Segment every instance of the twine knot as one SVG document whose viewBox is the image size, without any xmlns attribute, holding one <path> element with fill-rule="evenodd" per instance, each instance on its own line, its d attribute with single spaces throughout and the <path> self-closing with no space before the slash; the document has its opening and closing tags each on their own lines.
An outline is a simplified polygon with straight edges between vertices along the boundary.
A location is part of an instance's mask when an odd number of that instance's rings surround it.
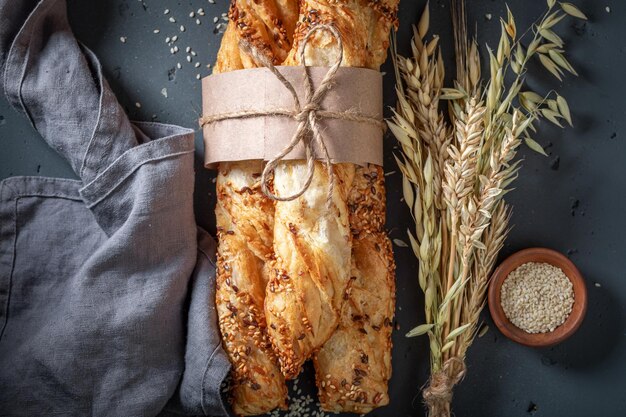
<svg viewBox="0 0 626 417">
<path fill-rule="evenodd" d="M 306 121 L 309 117 L 309 113 L 313 113 L 317 112 L 321 110 L 321 106 L 317 103 L 307 103 L 295 117 L 294 117 L 296 121 Z"/>
<path fill-rule="evenodd" d="M 303 195 L 311 184 L 314 177 L 316 159 L 321 159 L 325 163 L 328 179 L 327 206 L 331 206 L 335 180 L 332 162 L 319 125 L 319 121 L 326 118 L 352 121 L 373 124 L 383 130 L 385 126 L 382 120 L 351 110 L 341 112 L 329 111 L 322 108 L 321 103 L 334 84 L 337 72 L 343 60 L 343 47 L 341 35 L 333 24 L 320 24 L 315 26 L 305 35 L 298 51 L 301 64 L 304 69 L 305 103 L 302 104 L 293 85 L 284 77 L 267 57 L 253 45 L 245 40 L 240 41 L 240 48 L 259 63 L 271 71 L 290 93 L 293 99 L 293 109 L 276 109 L 265 111 L 244 111 L 200 117 L 200 127 L 222 120 L 248 118 L 264 116 L 287 116 L 298 122 L 297 128 L 289 144 L 277 155 L 266 163 L 261 178 L 261 187 L 263 192 L 268 198 L 278 201 L 291 201 Z M 278 165 L 301 141 L 304 147 L 307 165 L 307 172 L 304 183 L 298 191 L 288 196 L 279 196 L 272 192 L 269 184 L 271 176 Z M 336 60 L 325 75 L 318 88 L 314 89 L 312 79 L 305 61 L 305 48 L 314 32 L 326 30 L 338 41 L 339 54 Z M 315 155 L 316 144 L 322 155 Z"/>
<path fill-rule="evenodd" d="M 454 386 L 461 381 L 465 375 L 466 369 L 463 360 L 457 357 L 453 357 L 444 362 L 442 369 L 431 375 L 428 387 L 423 390 L 423 397 L 425 402 L 429 409 L 429 417 L 440 417 L 449 416 L 449 405 L 452 399 Z"/>
</svg>

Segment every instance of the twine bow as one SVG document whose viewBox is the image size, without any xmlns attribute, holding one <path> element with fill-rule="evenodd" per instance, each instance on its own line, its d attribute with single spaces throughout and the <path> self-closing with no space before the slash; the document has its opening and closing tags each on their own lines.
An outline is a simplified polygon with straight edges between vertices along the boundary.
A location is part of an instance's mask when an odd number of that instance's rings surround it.
<svg viewBox="0 0 626 417">
<path fill-rule="evenodd" d="M 322 153 L 321 158 L 324 162 L 329 180 L 327 196 L 327 205 L 331 204 L 335 181 L 333 166 L 329 152 L 319 125 L 319 120 L 324 118 L 344 120 L 373 124 L 383 130 L 385 125 L 380 119 L 351 110 L 340 112 L 330 111 L 322 109 L 321 104 L 324 98 L 333 85 L 338 70 L 343 60 L 343 47 L 341 35 L 333 24 L 319 24 L 312 28 L 305 36 L 298 50 L 299 57 L 304 70 L 305 102 L 302 104 L 293 85 L 285 78 L 265 55 L 250 43 L 244 40 L 240 41 L 240 48 L 262 65 L 270 70 L 292 95 L 294 105 L 292 109 L 274 109 L 266 111 L 244 111 L 205 116 L 200 119 L 201 128 L 211 123 L 229 119 L 251 118 L 265 116 L 283 116 L 290 117 L 298 122 L 297 128 L 289 144 L 277 155 L 267 162 L 262 174 L 261 181 L 262 192 L 269 198 L 278 201 L 291 201 L 303 195 L 311 184 L 314 177 L 316 156 L 315 151 L 315 143 Z M 299 190 L 290 196 L 279 196 L 272 192 L 268 184 L 271 175 L 279 164 L 301 141 L 304 146 L 307 164 L 307 173 L 305 182 Z M 312 79 L 305 61 L 305 48 L 314 32 L 326 30 L 336 39 L 339 49 L 339 55 L 324 77 L 318 88 L 314 89 Z"/>
<path fill-rule="evenodd" d="M 444 363 L 442 368 L 431 376 L 428 387 L 423 390 L 423 397 L 425 402 L 429 409 L 429 417 L 445 417 L 449 416 L 449 408 L 452 397 L 454 387 L 465 376 L 466 368 L 463 360 L 457 357 L 452 357 Z"/>
</svg>

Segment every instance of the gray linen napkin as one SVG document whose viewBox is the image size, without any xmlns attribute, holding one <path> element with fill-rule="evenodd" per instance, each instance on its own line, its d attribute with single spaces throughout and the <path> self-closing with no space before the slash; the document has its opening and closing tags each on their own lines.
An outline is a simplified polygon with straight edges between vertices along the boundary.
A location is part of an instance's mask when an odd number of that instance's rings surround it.
<svg viewBox="0 0 626 417">
<path fill-rule="evenodd" d="M 230 367 L 220 343 L 214 306 L 215 242 L 196 226 L 193 210 L 193 131 L 179 127 L 154 123 L 130 123 L 104 79 L 97 57 L 75 40 L 67 21 L 65 0 L 0 0 L 0 86 L 14 107 L 26 115 L 48 144 L 68 160 L 81 181 L 20 176 L 0 182 L 0 416 L 66 415 L 71 416 L 153 416 L 163 413 L 206 415 L 226 415 L 219 388 Z"/>
</svg>

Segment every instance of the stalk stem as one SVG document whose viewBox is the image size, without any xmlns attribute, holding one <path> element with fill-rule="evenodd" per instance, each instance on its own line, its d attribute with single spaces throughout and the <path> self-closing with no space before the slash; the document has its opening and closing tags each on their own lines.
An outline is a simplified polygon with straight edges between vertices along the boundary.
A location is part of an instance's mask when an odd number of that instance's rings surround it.
<svg viewBox="0 0 626 417">
<path fill-rule="evenodd" d="M 457 223 L 456 216 L 453 215 L 451 221 L 450 252 L 447 273 L 447 282 L 445 291 L 443 294 L 442 299 L 444 299 L 449 292 L 454 282 L 454 267 L 456 259 L 456 254 L 457 236 L 456 225 Z M 441 338 L 441 346 L 443 347 L 445 340 L 451 329 L 450 324 L 452 317 L 452 308 L 449 302 L 446 307 L 447 311 L 447 318 Z M 443 353 L 443 361 L 445 362 L 449 355 L 448 356 L 448 351 Z"/>
</svg>

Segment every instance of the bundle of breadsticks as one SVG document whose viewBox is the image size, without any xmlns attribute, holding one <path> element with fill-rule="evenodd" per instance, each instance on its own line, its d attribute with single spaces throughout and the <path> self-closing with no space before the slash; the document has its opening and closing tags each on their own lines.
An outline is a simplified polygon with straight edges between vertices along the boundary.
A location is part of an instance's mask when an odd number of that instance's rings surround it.
<svg viewBox="0 0 626 417">
<path fill-rule="evenodd" d="M 307 359 L 313 359 L 320 402 L 324 410 L 364 413 L 388 403 L 388 383 L 391 373 L 391 334 L 395 303 L 394 261 L 390 242 L 385 232 L 385 194 L 383 168 L 375 165 L 335 164 L 330 174 L 322 161 L 316 161 L 313 179 L 303 195 L 292 201 L 275 201 L 265 195 L 260 182 L 264 161 L 242 161 L 218 164 L 216 213 L 218 242 L 216 305 L 224 347 L 232 363 L 231 401 L 234 414 L 254 415 L 285 407 L 288 401 L 285 380 L 295 378 Z M 396 23 L 397 0 L 232 0 L 229 21 L 214 68 L 215 73 L 258 67 L 259 63 L 240 47 L 242 40 L 252 45 L 275 65 L 297 66 L 304 56 L 307 65 L 328 66 L 336 62 L 340 43 L 326 31 L 317 31 L 309 37 L 303 56 L 297 53 L 306 34 L 318 24 L 332 24 L 340 34 L 343 47 L 342 66 L 378 69 L 386 58 L 390 30 Z M 280 161 L 273 173 L 272 191 L 277 195 L 290 195 L 299 190 L 307 172 L 306 161 Z M 334 176 L 330 206 L 328 200 L 329 174 Z"/>
</svg>

